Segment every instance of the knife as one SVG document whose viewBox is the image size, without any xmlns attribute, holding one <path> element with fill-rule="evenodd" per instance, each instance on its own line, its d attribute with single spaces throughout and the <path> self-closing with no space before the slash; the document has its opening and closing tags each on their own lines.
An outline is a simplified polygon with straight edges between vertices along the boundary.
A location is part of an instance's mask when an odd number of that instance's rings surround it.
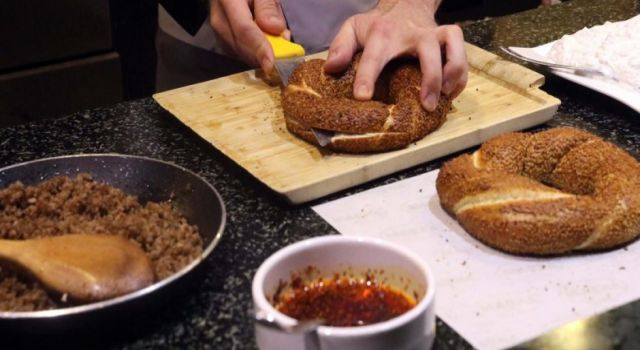
<svg viewBox="0 0 640 350">
<path fill-rule="evenodd" d="M 273 50 L 275 59 L 274 66 L 282 84 L 285 88 L 288 84 L 288 79 L 297 66 L 304 61 L 305 49 L 300 45 L 292 42 L 280 36 L 275 36 L 265 33 L 265 35 Z M 323 147 L 330 143 L 334 133 L 329 131 L 314 129 L 316 128 L 310 128 L 319 145 Z"/>
<path fill-rule="evenodd" d="M 291 42 L 280 36 L 276 36 L 264 33 L 273 50 L 275 59 L 274 65 L 277 73 L 283 86 L 287 87 L 289 77 L 298 65 L 304 61 L 305 50 L 301 45 Z"/>
</svg>

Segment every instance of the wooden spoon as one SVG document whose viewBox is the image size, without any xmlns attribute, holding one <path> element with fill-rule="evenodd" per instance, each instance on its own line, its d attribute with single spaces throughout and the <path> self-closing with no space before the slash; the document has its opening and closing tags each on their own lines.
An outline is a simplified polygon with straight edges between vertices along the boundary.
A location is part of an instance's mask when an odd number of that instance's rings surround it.
<svg viewBox="0 0 640 350">
<path fill-rule="evenodd" d="M 126 239 L 116 235 L 80 234 L 71 234 L 52 237 L 24 240 L 0 240 L 0 260 L 18 265 L 29 272 L 46 287 L 80 301 L 97 301 L 111 298 L 140 289 L 154 283 L 154 272 L 150 260 L 138 246 Z"/>
</svg>

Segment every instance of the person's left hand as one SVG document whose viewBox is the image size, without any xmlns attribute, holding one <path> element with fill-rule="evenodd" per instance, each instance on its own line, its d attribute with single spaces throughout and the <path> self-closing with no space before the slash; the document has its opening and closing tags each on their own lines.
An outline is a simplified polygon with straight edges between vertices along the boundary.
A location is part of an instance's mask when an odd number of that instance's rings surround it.
<svg viewBox="0 0 640 350">
<path fill-rule="evenodd" d="M 350 17 L 343 25 L 329 48 L 329 56 L 325 64 L 325 71 L 332 73 L 340 72 L 347 67 L 356 51 L 364 49 L 357 70 L 354 85 L 354 97 L 363 100 L 370 99 L 373 95 L 375 82 L 385 65 L 394 58 L 405 55 L 413 55 L 419 58 L 422 73 L 421 100 L 423 107 L 431 112 L 435 109 L 441 92 L 453 97 L 457 96 L 463 89 L 466 84 L 468 71 L 463 35 L 461 29 L 455 25 L 439 26 L 434 21 L 435 4 L 433 0 L 380 0 L 375 8 L 367 12 Z M 441 58 L 445 59 L 444 66 Z"/>
</svg>

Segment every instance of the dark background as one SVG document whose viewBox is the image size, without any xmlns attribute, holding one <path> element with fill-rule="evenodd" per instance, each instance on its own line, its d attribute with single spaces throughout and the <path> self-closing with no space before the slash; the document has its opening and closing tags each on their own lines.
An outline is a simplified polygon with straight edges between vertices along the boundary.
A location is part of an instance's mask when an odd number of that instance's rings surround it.
<svg viewBox="0 0 640 350">
<path fill-rule="evenodd" d="M 0 4 L 0 127 L 37 120 L 62 116 L 77 111 L 150 95 L 154 90 L 155 60 L 154 38 L 157 22 L 157 2 L 152 0 L 58 0 L 54 1 L 36 0 L 3 0 Z"/>
</svg>

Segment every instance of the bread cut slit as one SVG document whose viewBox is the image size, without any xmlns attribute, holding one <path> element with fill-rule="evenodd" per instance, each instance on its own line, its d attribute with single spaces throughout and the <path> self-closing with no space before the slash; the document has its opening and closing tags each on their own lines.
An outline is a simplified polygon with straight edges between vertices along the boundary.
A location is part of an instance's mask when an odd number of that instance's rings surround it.
<svg viewBox="0 0 640 350">
<path fill-rule="evenodd" d="M 536 201 L 561 199 L 573 197 L 575 195 L 558 192 L 548 192 L 534 191 L 521 189 L 507 192 L 487 192 L 473 196 L 467 196 L 462 199 L 455 205 L 453 209 L 456 214 L 460 214 L 466 210 L 487 206 L 505 205 L 515 203 L 515 202 L 536 200 Z"/>
</svg>

